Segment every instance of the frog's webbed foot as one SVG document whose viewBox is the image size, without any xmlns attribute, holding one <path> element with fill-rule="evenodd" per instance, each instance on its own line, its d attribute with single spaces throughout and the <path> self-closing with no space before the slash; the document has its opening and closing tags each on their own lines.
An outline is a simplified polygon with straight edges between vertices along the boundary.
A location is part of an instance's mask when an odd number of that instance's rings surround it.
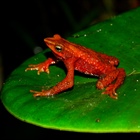
<svg viewBox="0 0 140 140">
<path fill-rule="evenodd" d="M 112 84 L 110 85 L 106 88 L 104 92 L 101 93 L 104 94 L 108 94 L 111 98 L 118 99 L 118 95 L 115 91 L 114 85 Z"/>
<path fill-rule="evenodd" d="M 28 66 L 29 67 L 25 69 L 25 71 L 32 70 L 37 70 L 38 72 L 37 71 L 38 76 L 41 72 L 45 72 L 49 73 L 49 67 L 51 64 L 55 64 L 56 62 L 57 61 L 52 58 L 48 58 L 47 60 L 41 63 L 37 64 L 32 64 Z"/>
<path fill-rule="evenodd" d="M 46 90 L 38 91 L 30 90 L 31 93 L 35 93 L 32 95 L 35 97 L 41 96 L 39 97 L 43 96 L 47 96 L 45 97 L 49 96 L 53 96 L 52 92 L 50 91 L 52 90 Z"/>
<path fill-rule="evenodd" d="M 37 70 L 38 72 L 37 73 L 39 76 L 40 72 L 45 72 L 49 73 L 49 69 L 43 64 L 45 63 L 41 63 L 39 64 L 32 64 L 28 66 L 29 67 L 25 69 L 25 71 L 32 70 Z"/>
</svg>

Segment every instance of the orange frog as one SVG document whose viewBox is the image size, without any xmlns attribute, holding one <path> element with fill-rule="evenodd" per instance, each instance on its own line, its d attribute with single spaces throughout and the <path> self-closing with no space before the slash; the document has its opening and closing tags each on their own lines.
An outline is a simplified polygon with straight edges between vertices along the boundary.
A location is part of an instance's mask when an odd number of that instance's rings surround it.
<svg viewBox="0 0 140 140">
<path fill-rule="evenodd" d="M 74 83 L 74 70 L 80 71 L 81 72 L 85 74 L 91 75 L 99 77 L 99 79 L 97 82 L 96 87 L 101 90 L 105 88 L 105 90 L 102 94 L 107 94 L 111 96 L 113 98 L 117 99 L 117 95 L 116 90 L 123 82 L 126 75 L 126 74 L 123 68 L 116 68 L 117 64 L 118 66 L 119 60 L 116 58 L 111 56 L 86 48 L 83 46 L 72 43 L 62 38 L 61 37 L 60 35 L 56 34 L 54 36 L 49 38 L 45 38 L 44 41 L 46 44 L 51 50 L 55 57 L 49 58 L 46 61 L 39 64 L 33 65 L 32 64 L 25 70 L 37 70 L 39 75 L 41 71 L 42 72 L 46 72 L 49 73 L 49 65 L 54 64 L 59 61 L 57 60 L 63 61 L 65 65 L 67 70 L 67 74 L 65 78 L 63 80 L 53 87 L 47 90 L 38 91 L 30 90 L 30 92 L 34 93 L 34 96 L 48 96 L 57 94 L 70 88 L 73 87 Z"/>
</svg>

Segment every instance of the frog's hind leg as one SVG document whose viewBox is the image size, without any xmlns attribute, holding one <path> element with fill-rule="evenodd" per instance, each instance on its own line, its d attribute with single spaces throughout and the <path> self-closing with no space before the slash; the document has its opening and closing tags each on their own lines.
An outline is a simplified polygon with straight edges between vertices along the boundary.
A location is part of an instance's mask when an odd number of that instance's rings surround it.
<svg viewBox="0 0 140 140">
<path fill-rule="evenodd" d="M 108 94 L 113 98 L 117 99 L 117 94 L 115 90 L 123 83 L 125 76 L 126 75 L 124 70 L 123 68 L 119 68 L 115 70 L 107 75 L 103 78 L 99 79 L 96 86 L 97 86 L 98 89 L 104 89 L 106 86 L 105 92 L 104 90 L 103 94 Z"/>
</svg>

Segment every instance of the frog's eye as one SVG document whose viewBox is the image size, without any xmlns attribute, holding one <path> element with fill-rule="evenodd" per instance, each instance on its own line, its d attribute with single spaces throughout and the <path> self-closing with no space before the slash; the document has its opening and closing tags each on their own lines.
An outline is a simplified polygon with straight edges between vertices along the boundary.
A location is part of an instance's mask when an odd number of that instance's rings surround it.
<svg viewBox="0 0 140 140">
<path fill-rule="evenodd" d="M 56 51 L 61 52 L 62 50 L 62 46 L 56 45 L 55 47 Z"/>
</svg>

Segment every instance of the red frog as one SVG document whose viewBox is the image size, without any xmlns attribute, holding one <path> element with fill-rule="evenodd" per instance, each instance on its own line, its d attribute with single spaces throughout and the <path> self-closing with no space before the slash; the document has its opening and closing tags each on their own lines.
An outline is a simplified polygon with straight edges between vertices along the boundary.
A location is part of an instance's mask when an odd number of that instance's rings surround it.
<svg viewBox="0 0 140 140">
<path fill-rule="evenodd" d="M 126 75 L 125 70 L 122 68 L 116 68 L 117 64 L 118 65 L 119 61 L 117 58 L 92 50 L 83 46 L 72 43 L 64 39 L 60 36 L 61 35 L 56 34 L 54 36 L 49 38 L 45 38 L 44 41 L 46 44 L 51 50 L 55 57 L 49 58 L 46 61 L 39 64 L 33 65 L 32 64 L 25 70 L 37 70 L 39 75 L 41 71 L 42 72 L 46 72 L 49 73 L 49 65 L 54 64 L 59 61 L 57 60 L 63 61 L 65 65 L 67 70 L 67 74 L 66 76 L 63 80 L 53 87 L 47 90 L 38 91 L 30 90 L 30 92 L 34 93 L 34 96 L 48 96 L 57 94 L 70 88 L 73 87 L 74 83 L 74 70 L 76 70 L 86 74 L 96 76 L 100 78 L 97 82 L 96 87 L 101 90 L 105 88 L 105 91 L 102 93 L 110 95 L 113 98 L 117 99 L 117 95 L 116 90 L 123 82 Z"/>
</svg>

